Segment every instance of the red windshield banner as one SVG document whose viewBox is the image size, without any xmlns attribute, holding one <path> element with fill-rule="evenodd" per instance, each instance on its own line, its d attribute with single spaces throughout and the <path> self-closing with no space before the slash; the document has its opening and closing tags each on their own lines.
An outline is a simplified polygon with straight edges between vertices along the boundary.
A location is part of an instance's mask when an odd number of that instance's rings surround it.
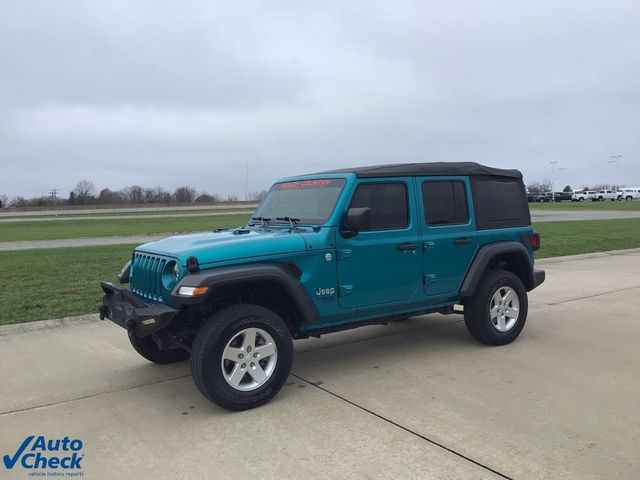
<svg viewBox="0 0 640 480">
<path fill-rule="evenodd" d="M 274 188 L 278 190 L 306 189 L 307 188 L 327 188 L 341 186 L 343 185 L 344 181 L 343 179 L 317 179 L 315 180 L 309 180 L 288 182 L 276 184 Z"/>
</svg>

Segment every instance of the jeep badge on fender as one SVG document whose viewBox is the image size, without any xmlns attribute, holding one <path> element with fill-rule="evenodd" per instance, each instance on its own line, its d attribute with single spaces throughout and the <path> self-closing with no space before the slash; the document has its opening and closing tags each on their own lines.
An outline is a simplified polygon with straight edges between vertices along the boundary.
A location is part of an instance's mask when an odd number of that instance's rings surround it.
<svg viewBox="0 0 640 480">
<path fill-rule="evenodd" d="M 476 340 L 489 345 L 505 345 L 516 339 L 524 327 L 528 309 L 527 293 L 545 280 L 545 271 L 534 268 L 534 251 L 540 247 L 540 236 L 532 230 L 526 192 L 520 172 L 467 163 L 419 163 L 350 168 L 280 180 L 273 185 L 246 225 L 227 230 L 175 236 L 136 247 L 119 276 L 122 286 L 101 281 L 103 295 L 99 313 L 124 328 L 134 349 L 149 361 L 162 364 L 190 360 L 193 380 L 205 398 L 229 410 L 244 410 L 262 405 L 275 396 L 288 378 L 293 356 L 293 339 L 431 313 L 463 313 L 467 330 Z M 454 310 L 453 305 L 463 305 L 463 311 Z"/>
</svg>

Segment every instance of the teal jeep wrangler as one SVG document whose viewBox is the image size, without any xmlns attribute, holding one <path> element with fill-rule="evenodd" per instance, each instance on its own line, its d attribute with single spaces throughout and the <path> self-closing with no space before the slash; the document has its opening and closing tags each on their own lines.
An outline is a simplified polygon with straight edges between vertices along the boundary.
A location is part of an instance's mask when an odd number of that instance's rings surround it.
<svg viewBox="0 0 640 480">
<path fill-rule="evenodd" d="M 172 237 L 139 246 L 118 277 L 121 283 L 128 283 L 128 289 L 102 281 L 103 296 L 100 314 L 126 329 L 133 348 L 148 360 L 159 364 L 190 360 L 192 376 L 199 390 L 210 400 L 227 409 L 242 410 L 262 405 L 276 395 L 289 375 L 293 354 L 292 340 L 375 323 L 383 323 L 429 313 L 463 313 L 467 329 L 476 340 L 489 345 L 503 345 L 513 341 L 524 328 L 528 307 L 527 292 L 544 282 L 545 271 L 534 269 L 533 253 L 540 245 L 540 236 L 532 230 L 525 188 L 520 171 L 491 168 L 474 163 L 416 163 L 346 169 L 284 179 L 275 183 L 245 226 Z"/>
</svg>

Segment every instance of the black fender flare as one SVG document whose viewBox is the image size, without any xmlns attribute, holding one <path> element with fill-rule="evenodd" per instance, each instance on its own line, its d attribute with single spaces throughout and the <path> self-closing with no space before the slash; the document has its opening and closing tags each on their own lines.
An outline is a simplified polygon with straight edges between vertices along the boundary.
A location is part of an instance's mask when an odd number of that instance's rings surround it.
<svg viewBox="0 0 640 480">
<path fill-rule="evenodd" d="M 301 323 L 313 323 L 320 317 L 316 306 L 307 293 L 299 279 L 295 277 L 291 269 L 284 265 L 276 263 L 262 263 L 255 264 L 221 267 L 203 271 L 185 276 L 172 290 L 171 297 L 175 303 L 185 305 L 196 305 L 206 301 L 207 295 L 196 297 L 189 297 L 177 294 L 181 286 L 198 287 L 208 286 L 211 292 L 217 287 L 238 285 L 243 283 L 271 281 L 281 286 L 290 296 L 301 313 Z"/>
<path fill-rule="evenodd" d="M 526 247 L 522 243 L 514 241 L 503 242 L 493 243 L 482 246 L 478 251 L 468 270 L 460 290 L 460 299 L 463 300 L 472 296 L 483 274 L 494 258 L 499 255 L 508 254 L 515 254 L 520 262 L 524 265 L 523 273 L 525 278 L 521 278 L 528 292 L 544 281 L 544 271 L 534 271 L 533 266 L 533 262 Z"/>
</svg>

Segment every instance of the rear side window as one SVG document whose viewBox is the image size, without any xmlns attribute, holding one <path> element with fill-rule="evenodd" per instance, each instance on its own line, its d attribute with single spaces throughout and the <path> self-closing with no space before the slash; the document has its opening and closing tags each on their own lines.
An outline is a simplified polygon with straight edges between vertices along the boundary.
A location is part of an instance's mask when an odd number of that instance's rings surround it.
<svg viewBox="0 0 640 480">
<path fill-rule="evenodd" d="M 370 183 L 360 184 L 357 188 L 349 208 L 370 208 L 372 225 L 371 230 L 397 229 L 407 227 L 409 218 L 408 213 L 407 188 L 405 184 L 400 182 L 395 182 L 391 183 Z"/>
<path fill-rule="evenodd" d="M 430 226 L 464 224 L 468 222 L 468 208 L 464 182 L 458 181 L 424 181 L 422 184 L 422 193 L 425 216 L 426 223 Z"/>
<path fill-rule="evenodd" d="M 499 179 L 492 177 L 472 177 L 472 187 L 476 216 L 477 229 L 485 229 L 526 226 L 531 224 L 526 192 L 524 185 L 521 180 Z"/>
</svg>

